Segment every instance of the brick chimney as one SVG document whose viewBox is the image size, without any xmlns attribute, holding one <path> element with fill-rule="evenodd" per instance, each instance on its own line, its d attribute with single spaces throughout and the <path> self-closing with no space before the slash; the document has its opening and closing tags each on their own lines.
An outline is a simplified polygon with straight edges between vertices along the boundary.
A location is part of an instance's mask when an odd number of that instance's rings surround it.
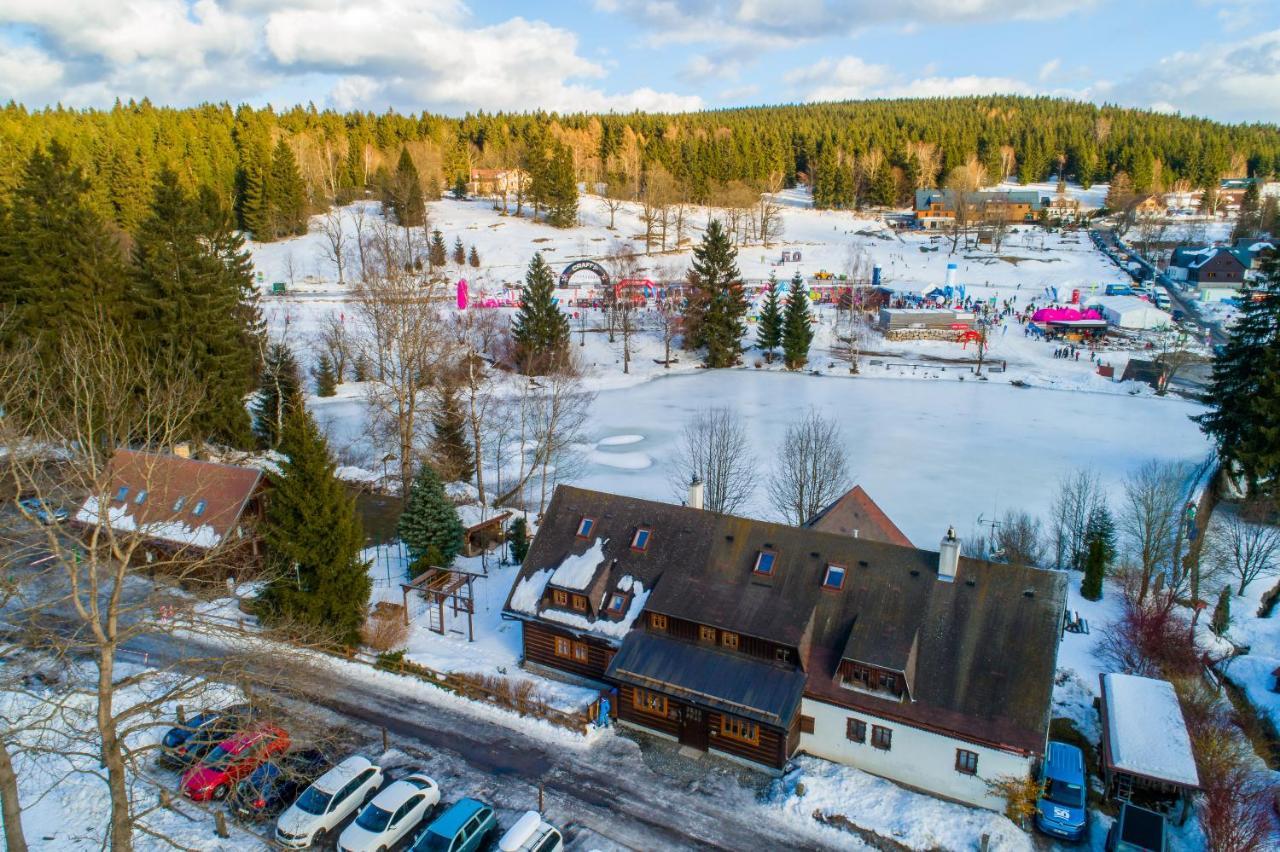
<svg viewBox="0 0 1280 852">
<path fill-rule="evenodd" d="M 688 489 L 688 495 L 686 503 L 689 507 L 701 510 L 704 504 L 704 487 L 702 481 L 696 473 L 692 477 Z"/>
<path fill-rule="evenodd" d="M 940 543 L 938 570 L 938 579 L 944 581 L 951 582 L 956 579 L 961 548 L 961 543 L 955 533 L 953 526 L 949 526 L 946 534 Z"/>
</svg>

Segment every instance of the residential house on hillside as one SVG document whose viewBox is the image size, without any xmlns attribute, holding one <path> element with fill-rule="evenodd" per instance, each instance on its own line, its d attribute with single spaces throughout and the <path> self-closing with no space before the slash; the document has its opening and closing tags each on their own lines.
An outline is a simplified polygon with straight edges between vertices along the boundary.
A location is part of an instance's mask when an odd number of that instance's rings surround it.
<svg viewBox="0 0 1280 852">
<path fill-rule="evenodd" d="M 1167 214 L 1167 208 L 1161 196 L 1155 195 L 1146 195 L 1134 201 L 1131 206 L 1135 216 L 1139 218 L 1145 218 L 1163 216 Z"/>
<path fill-rule="evenodd" d="M 489 197 L 497 196 L 504 197 L 517 194 L 518 188 L 525 179 L 524 173 L 520 169 L 472 168 L 470 172 L 470 179 L 468 183 L 468 193 L 474 196 Z"/>
<path fill-rule="evenodd" d="M 703 511 L 696 486 L 686 507 L 563 486 L 557 488 L 504 608 L 504 617 L 521 620 L 526 664 L 614 686 L 619 721 L 686 745 L 776 772 L 798 751 L 838 761 L 950 799 L 998 810 L 1005 804 L 989 785 L 993 778 L 1028 775 L 1046 747 L 1054 674 L 1066 600 L 1066 578 L 1062 573 L 961 557 L 960 542 L 949 529 L 937 553 L 873 539 L 870 530 L 897 539 L 891 521 L 886 528 L 859 496 L 839 501 L 803 528 Z"/>
<path fill-rule="evenodd" d="M 1081 205 L 1078 199 L 1071 198 L 1062 193 L 1044 201 L 1042 209 L 1044 217 L 1050 221 L 1073 222 L 1080 218 L 1081 212 Z"/>
<path fill-rule="evenodd" d="M 1252 260 L 1249 251 L 1219 246 L 1210 246 L 1198 248 L 1175 248 L 1166 272 L 1170 280 L 1186 282 L 1196 288 L 1198 298 L 1204 301 L 1219 301 L 1236 296 Z"/>
<path fill-rule="evenodd" d="M 260 557 L 260 544 L 253 527 L 261 517 L 266 480 L 261 470 L 193 459 L 178 455 L 120 449 L 111 458 L 107 473 L 107 487 L 102 495 L 89 495 L 73 519 L 81 528 L 103 524 L 120 534 L 143 534 L 147 543 L 142 552 L 149 558 L 162 551 L 167 557 L 188 555 L 195 559 L 216 548 L 227 546 L 226 556 L 252 563 Z"/>
</svg>

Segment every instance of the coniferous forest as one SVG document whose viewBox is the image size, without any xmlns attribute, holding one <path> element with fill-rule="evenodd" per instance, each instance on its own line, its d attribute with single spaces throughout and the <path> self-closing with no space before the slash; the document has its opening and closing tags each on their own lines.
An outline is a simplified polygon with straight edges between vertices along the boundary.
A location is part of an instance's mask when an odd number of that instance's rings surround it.
<svg viewBox="0 0 1280 852">
<path fill-rule="evenodd" d="M 521 168 L 531 177 L 524 203 L 554 224 L 570 224 L 576 211 L 564 187 L 570 175 L 619 198 L 636 198 L 656 186 L 687 201 L 731 205 L 736 198 L 807 180 L 819 207 L 846 207 L 907 202 L 913 189 L 938 185 L 959 168 L 980 184 L 1012 176 L 1026 182 L 1064 175 L 1087 186 L 1123 171 L 1136 192 L 1207 185 L 1221 177 L 1280 173 L 1280 129 L 1273 125 L 1223 125 L 1209 120 L 1040 97 L 991 96 L 951 99 L 890 100 L 751 108 L 682 114 L 477 114 L 458 119 L 433 115 L 341 113 L 302 106 L 281 112 L 220 104 L 178 110 L 129 101 L 107 110 L 27 109 L 12 103 L 0 111 L 0 202 L 13 195 L 32 152 L 57 140 L 88 183 L 88 204 L 106 221 L 133 234 L 143 225 L 160 175 L 172 169 L 184 193 L 208 192 L 235 215 L 238 226 L 261 241 L 303 231 L 307 213 L 369 194 L 403 203 L 412 215 L 418 202 L 404 181 L 415 173 L 428 200 L 468 178 L 471 168 Z"/>
</svg>

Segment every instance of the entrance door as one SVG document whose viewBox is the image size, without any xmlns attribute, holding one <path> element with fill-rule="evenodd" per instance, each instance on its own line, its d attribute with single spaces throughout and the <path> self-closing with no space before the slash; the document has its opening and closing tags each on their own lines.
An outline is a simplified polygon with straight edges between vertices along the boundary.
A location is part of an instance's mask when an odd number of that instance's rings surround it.
<svg viewBox="0 0 1280 852">
<path fill-rule="evenodd" d="M 707 750 L 709 741 L 708 724 L 706 713 L 699 708 L 691 706 L 685 706 L 680 709 L 681 717 L 681 725 L 679 739 L 681 745 L 688 746 L 703 751 Z"/>
</svg>

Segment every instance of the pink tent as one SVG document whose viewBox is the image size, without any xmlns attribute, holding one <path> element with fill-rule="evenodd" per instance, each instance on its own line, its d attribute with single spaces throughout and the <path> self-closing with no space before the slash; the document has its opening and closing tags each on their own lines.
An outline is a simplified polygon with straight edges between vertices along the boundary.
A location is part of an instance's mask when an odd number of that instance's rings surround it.
<svg viewBox="0 0 1280 852">
<path fill-rule="evenodd" d="M 1067 322 L 1085 320 L 1101 320 L 1102 316 L 1095 309 L 1088 309 L 1081 311 L 1071 308 L 1043 308 L 1036 311 L 1032 317 L 1032 322 Z"/>
<path fill-rule="evenodd" d="M 465 279 L 460 279 L 457 285 L 457 293 L 456 297 L 457 303 L 457 308 L 464 311 L 468 305 L 468 286 Z"/>
</svg>

